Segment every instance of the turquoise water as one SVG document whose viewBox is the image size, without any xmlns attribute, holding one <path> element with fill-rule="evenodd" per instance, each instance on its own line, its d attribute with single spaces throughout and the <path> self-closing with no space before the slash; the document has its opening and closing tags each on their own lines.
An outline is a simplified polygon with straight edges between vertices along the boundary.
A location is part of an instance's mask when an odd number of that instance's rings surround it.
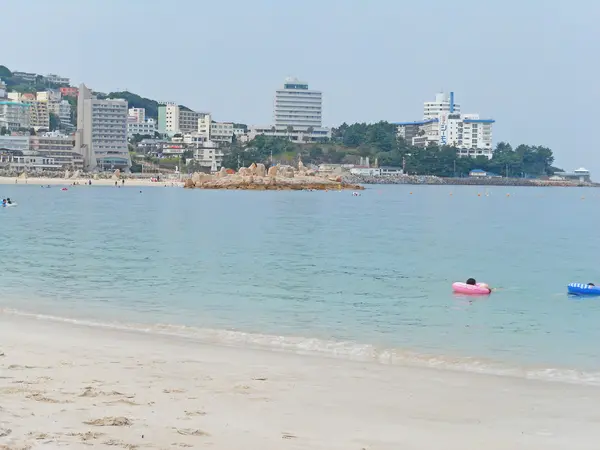
<svg viewBox="0 0 600 450">
<path fill-rule="evenodd" d="M 599 242 L 600 192 L 592 189 L 405 186 L 373 186 L 357 198 L 349 192 L 243 192 L 187 190 L 172 188 L 71 187 L 66 193 L 55 187 L 0 185 L 0 194 L 19 202 L 18 208 L 0 208 L 0 224 L 4 241 L 0 255 L 0 308 L 164 332 L 186 333 L 203 339 L 237 345 L 256 345 L 308 352 L 328 353 L 343 357 L 376 359 L 388 363 L 415 361 L 464 369 L 528 375 L 534 374 L 600 382 L 600 299 L 577 300 L 566 296 L 566 284 L 573 281 L 600 283 L 597 253 Z M 472 277 L 500 289 L 489 297 L 471 298 L 453 296 L 450 283 Z"/>
</svg>

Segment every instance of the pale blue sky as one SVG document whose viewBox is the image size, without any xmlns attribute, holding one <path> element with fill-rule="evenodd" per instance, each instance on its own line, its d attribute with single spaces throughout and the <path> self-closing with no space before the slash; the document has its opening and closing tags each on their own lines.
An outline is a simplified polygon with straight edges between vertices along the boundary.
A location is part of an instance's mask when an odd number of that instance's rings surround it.
<svg viewBox="0 0 600 450">
<path fill-rule="evenodd" d="M 0 62 L 13 70 L 57 73 L 101 91 L 129 90 L 151 98 L 176 101 L 195 109 L 212 111 L 216 120 L 263 124 L 271 123 L 273 93 L 286 76 L 295 75 L 324 92 L 324 123 L 329 126 L 358 121 L 400 121 L 420 119 L 423 101 L 432 99 L 437 90 L 454 90 L 464 112 L 479 112 L 482 116 L 496 118 L 495 141 L 547 145 L 554 149 L 558 164 L 569 170 L 584 165 L 600 176 L 600 152 L 595 138 L 600 100 L 599 78 L 600 70 L 600 2 L 596 0 L 546 1 L 429 0 L 425 1 L 381 0 L 360 1 L 324 0 L 287 1 L 283 0 L 169 0 L 7 0 L 2 3 L 0 34 Z"/>
</svg>

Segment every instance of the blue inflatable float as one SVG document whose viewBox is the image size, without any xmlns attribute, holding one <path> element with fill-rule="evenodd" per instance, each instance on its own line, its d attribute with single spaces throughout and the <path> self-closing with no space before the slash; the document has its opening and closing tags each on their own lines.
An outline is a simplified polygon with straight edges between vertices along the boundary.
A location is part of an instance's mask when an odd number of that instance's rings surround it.
<svg viewBox="0 0 600 450">
<path fill-rule="evenodd" d="M 596 286 L 590 285 L 586 283 L 569 283 L 568 286 L 568 293 L 574 295 L 598 296 L 600 296 L 600 286 Z"/>
</svg>

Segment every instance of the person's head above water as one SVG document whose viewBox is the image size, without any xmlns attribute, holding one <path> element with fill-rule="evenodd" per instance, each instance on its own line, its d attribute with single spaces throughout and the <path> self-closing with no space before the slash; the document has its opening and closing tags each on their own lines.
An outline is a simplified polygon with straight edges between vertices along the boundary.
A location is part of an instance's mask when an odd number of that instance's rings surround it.
<svg viewBox="0 0 600 450">
<path fill-rule="evenodd" d="M 473 278 L 469 278 L 466 282 L 466 284 L 471 285 L 476 285 L 476 280 Z"/>
</svg>

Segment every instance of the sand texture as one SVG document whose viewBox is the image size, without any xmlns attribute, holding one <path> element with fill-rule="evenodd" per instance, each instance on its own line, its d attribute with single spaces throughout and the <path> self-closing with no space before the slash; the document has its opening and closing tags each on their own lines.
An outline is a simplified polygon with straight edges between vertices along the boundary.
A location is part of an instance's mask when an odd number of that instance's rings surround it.
<svg viewBox="0 0 600 450">
<path fill-rule="evenodd" d="M 43 320 L 0 313 L 0 404 L 0 449 L 108 448 L 139 449 L 166 449 L 189 448 L 277 450 L 283 449 L 382 450 L 441 449 L 445 450 L 598 449 L 600 440 L 600 388 L 433 369 L 384 365 L 202 343 L 185 338 Z"/>
</svg>

